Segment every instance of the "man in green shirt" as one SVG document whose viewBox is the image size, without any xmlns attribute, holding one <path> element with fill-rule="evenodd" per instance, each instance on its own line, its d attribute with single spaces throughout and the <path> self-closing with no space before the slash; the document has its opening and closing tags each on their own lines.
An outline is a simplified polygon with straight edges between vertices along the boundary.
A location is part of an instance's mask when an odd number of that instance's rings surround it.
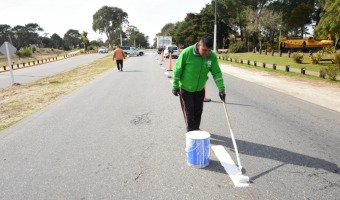
<svg viewBox="0 0 340 200">
<path fill-rule="evenodd" d="M 198 43 L 188 47 L 182 51 L 173 69 L 173 74 L 172 93 L 176 96 L 180 95 L 180 101 L 186 124 L 187 131 L 199 130 L 203 109 L 204 93 L 205 95 L 204 87 L 208 79 L 208 73 L 211 73 L 219 90 L 219 95 L 222 101 L 225 101 L 225 88 L 223 80 L 223 76 L 219 65 L 216 53 L 212 51 L 213 43 L 213 39 L 208 36 L 203 36 Z"/>
</svg>

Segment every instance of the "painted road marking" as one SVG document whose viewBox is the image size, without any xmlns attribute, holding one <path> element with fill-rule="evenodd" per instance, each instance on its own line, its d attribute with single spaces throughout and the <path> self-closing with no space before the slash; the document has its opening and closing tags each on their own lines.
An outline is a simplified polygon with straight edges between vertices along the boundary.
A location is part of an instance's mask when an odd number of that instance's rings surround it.
<svg viewBox="0 0 340 200">
<path fill-rule="evenodd" d="M 249 182 L 245 183 L 239 182 L 240 178 L 244 178 L 247 176 L 242 175 L 242 173 L 234 162 L 231 157 L 222 145 L 213 145 L 211 147 L 217 157 L 228 174 L 236 187 L 246 187 L 250 186 L 250 183 Z"/>
</svg>

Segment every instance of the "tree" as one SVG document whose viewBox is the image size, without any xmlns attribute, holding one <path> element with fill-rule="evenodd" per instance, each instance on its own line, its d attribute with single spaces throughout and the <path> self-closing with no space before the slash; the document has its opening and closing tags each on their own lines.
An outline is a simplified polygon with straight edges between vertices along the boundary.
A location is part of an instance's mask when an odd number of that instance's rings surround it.
<svg viewBox="0 0 340 200">
<path fill-rule="evenodd" d="M 314 11 L 312 5 L 306 3 L 302 3 L 299 5 L 291 11 L 291 15 L 289 21 L 288 20 L 289 27 L 294 29 L 295 30 L 295 34 L 297 34 L 300 32 L 302 39 L 305 32 L 305 26 L 309 24 L 311 24 L 312 15 Z"/>
<path fill-rule="evenodd" d="M 193 44 L 198 41 L 201 35 L 199 31 L 200 29 L 201 23 L 201 19 L 200 21 L 201 16 L 198 14 L 192 13 L 188 13 L 185 18 L 179 25 L 176 29 L 174 34 L 173 37 L 176 41 L 176 44 L 179 46 L 186 47 Z M 163 33 L 159 33 L 160 36 Z"/>
<path fill-rule="evenodd" d="M 319 15 L 321 16 L 320 20 L 315 29 L 315 32 L 318 37 L 324 38 L 329 35 L 336 39 L 335 44 L 336 47 L 340 37 L 340 14 L 339 16 L 340 10 L 340 0 L 326 0 L 324 11 Z"/>
<path fill-rule="evenodd" d="M 172 36 L 174 32 L 175 26 L 175 24 L 173 23 L 167 23 L 166 26 L 165 24 L 161 30 L 161 34 L 164 36 Z"/>
<path fill-rule="evenodd" d="M 140 47 L 140 48 L 149 46 L 149 41 L 148 43 L 149 37 L 144 35 L 144 33 L 139 32 L 138 34 L 137 32 L 135 39 L 136 37 L 135 42 L 136 46 Z"/>
<path fill-rule="evenodd" d="M 13 39 L 12 37 L 13 45 L 18 49 L 20 49 L 24 47 L 28 47 L 28 40 L 25 39 L 29 37 L 27 32 L 24 26 L 18 25 L 14 27 L 11 30 L 13 34 Z"/>
<path fill-rule="evenodd" d="M 11 34 L 12 36 L 11 28 L 12 27 L 6 24 L 0 24 L 0 45 L 1 45 L 6 41 L 8 41 L 12 43 Z"/>
<path fill-rule="evenodd" d="M 89 46 L 89 41 L 87 37 L 88 33 L 89 32 L 83 31 L 83 33 L 81 35 L 81 42 L 84 46 L 84 51 L 88 50 L 87 49 L 88 44 Z"/>
<path fill-rule="evenodd" d="M 12 28 L 11 31 L 13 35 L 12 39 L 14 46 L 15 46 L 19 49 L 24 47 L 28 47 L 30 45 L 35 44 L 37 45 L 41 44 L 41 43 L 39 39 L 39 32 L 42 32 L 43 30 L 38 24 L 34 23 L 29 23 L 24 26 L 18 25 Z"/>
<path fill-rule="evenodd" d="M 81 36 L 78 30 L 75 30 L 71 29 L 67 31 L 64 35 L 64 48 L 67 50 L 75 48 L 80 44 L 81 40 Z"/>
<path fill-rule="evenodd" d="M 113 41 L 116 37 L 116 39 L 120 36 L 124 24 L 128 25 L 128 14 L 121 9 L 116 7 L 112 7 L 104 6 L 98 10 L 93 16 L 93 18 L 92 29 L 96 32 L 103 33 L 107 36 L 110 48 L 111 47 L 113 47 Z"/>
<path fill-rule="evenodd" d="M 225 39 L 230 33 L 234 33 L 231 27 L 230 18 L 233 16 L 225 15 L 226 10 L 224 9 L 226 8 L 221 5 L 217 4 L 216 17 L 217 30 L 216 41 L 216 48 L 225 48 L 226 42 L 225 44 Z M 201 18 L 202 25 L 201 29 L 202 35 L 208 35 L 213 36 L 214 30 L 215 12 L 215 8 L 216 7 L 211 4 L 206 4 L 206 6 L 202 9 L 200 13 L 202 17 Z"/>
<path fill-rule="evenodd" d="M 274 32 L 279 32 L 278 30 L 282 27 L 280 27 L 282 23 L 282 14 L 273 10 L 268 8 L 264 8 L 259 19 L 260 19 L 260 34 L 264 36 L 269 42 L 271 37 L 271 43 L 275 42 L 274 41 Z"/>
<path fill-rule="evenodd" d="M 26 38 L 26 39 L 29 45 L 30 44 L 40 44 L 39 35 L 39 33 L 43 32 L 45 30 L 43 29 L 36 23 L 30 23 L 25 25 L 25 28 L 28 33 L 28 38 Z"/>
<path fill-rule="evenodd" d="M 136 46 L 135 41 L 136 43 L 137 36 L 139 32 L 138 28 L 134 26 L 129 26 L 126 30 L 125 34 L 126 34 L 128 42 L 128 43 L 130 46 L 134 46 L 134 47 Z"/>
<path fill-rule="evenodd" d="M 52 48 L 53 46 L 53 40 L 47 37 L 40 37 L 42 47 L 48 48 Z"/>
<path fill-rule="evenodd" d="M 60 49 L 63 45 L 64 41 L 63 40 L 58 34 L 55 33 L 50 37 L 52 41 L 52 47 L 58 49 Z"/>
</svg>

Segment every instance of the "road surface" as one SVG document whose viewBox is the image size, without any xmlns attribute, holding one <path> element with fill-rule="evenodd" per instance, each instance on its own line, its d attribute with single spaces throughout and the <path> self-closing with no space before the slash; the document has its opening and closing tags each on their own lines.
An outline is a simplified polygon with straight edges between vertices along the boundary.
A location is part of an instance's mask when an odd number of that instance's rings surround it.
<svg viewBox="0 0 340 200">
<path fill-rule="evenodd" d="M 92 61 L 109 54 L 86 54 L 83 55 L 72 57 L 58 61 L 43 64 L 17 70 L 13 70 L 14 83 L 18 83 L 23 84 L 35 81 L 36 80 L 54 75 L 62 72 L 67 71 L 80 66 L 87 64 Z M 0 73 L 0 88 L 4 88 L 8 87 L 12 85 L 10 71 Z"/>
<path fill-rule="evenodd" d="M 227 104 L 243 167 L 252 182 L 250 187 L 242 188 L 235 188 L 230 178 L 212 151 L 210 165 L 202 169 L 187 166 L 185 147 L 185 125 L 178 97 L 172 96 L 170 80 L 161 67 L 167 65 L 165 60 L 161 66 L 157 55 L 148 54 L 144 56 L 131 58 L 124 63 L 124 72 L 112 69 L 87 85 L 7 129 L 0 132 L 0 199 L 175 199 L 337 199 L 340 192 L 339 184 L 340 146 L 339 141 L 340 113 L 229 75 L 223 74 L 227 88 Z M 211 78 L 207 84 L 207 95 L 213 101 L 204 104 L 201 129 L 211 133 L 211 145 L 223 145 L 236 162 L 222 104 L 218 96 L 218 91 Z"/>
</svg>

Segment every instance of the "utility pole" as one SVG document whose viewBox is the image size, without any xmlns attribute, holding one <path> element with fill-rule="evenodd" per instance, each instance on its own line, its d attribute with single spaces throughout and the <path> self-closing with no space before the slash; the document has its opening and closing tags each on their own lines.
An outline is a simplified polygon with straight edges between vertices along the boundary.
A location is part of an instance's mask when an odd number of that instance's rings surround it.
<svg viewBox="0 0 340 200">
<path fill-rule="evenodd" d="M 120 45 L 122 48 L 122 16 L 120 16 L 121 21 L 120 26 Z"/>
<path fill-rule="evenodd" d="M 216 47 L 216 43 L 217 31 L 216 16 L 216 7 L 217 9 L 216 4 L 217 4 L 216 1 L 218 0 L 215 0 L 215 12 L 214 27 L 214 45 L 213 43 L 214 47 L 213 45 L 213 51 L 216 52 L 217 52 Z"/>
</svg>

